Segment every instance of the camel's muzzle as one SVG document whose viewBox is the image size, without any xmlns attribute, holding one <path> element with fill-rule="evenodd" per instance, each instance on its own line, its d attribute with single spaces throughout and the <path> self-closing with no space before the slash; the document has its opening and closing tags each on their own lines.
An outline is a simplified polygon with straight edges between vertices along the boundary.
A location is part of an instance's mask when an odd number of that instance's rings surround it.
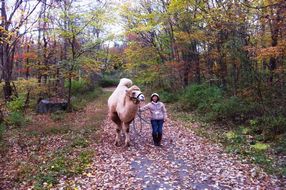
<svg viewBox="0 0 286 190">
<path fill-rule="evenodd" d="M 145 97 L 141 92 L 137 97 L 138 100 L 141 101 L 145 101 Z"/>
<path fill-rule="evenodd" d="M 141 102 L 139 101 L 144 101 L 145 99 L 145 97 L 142 92 L 138 91 L 134 92 L 133 91 L 133 96 L 131 98 L 135 104 L 139 104 Z"/>
</svg>

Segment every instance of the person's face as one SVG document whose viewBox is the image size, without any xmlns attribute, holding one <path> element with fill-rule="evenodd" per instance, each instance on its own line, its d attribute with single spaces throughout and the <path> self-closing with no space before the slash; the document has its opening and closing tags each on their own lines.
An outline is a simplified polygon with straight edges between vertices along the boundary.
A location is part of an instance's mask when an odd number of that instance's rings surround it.
<svg viewBox="0 0 286 190">
<path fill-rule="evenodd" d="M 158 97 L 157 96 L 153 96 L 152 99 L 152 101 L 157 102 L 158 101 Z"/>
</svg>

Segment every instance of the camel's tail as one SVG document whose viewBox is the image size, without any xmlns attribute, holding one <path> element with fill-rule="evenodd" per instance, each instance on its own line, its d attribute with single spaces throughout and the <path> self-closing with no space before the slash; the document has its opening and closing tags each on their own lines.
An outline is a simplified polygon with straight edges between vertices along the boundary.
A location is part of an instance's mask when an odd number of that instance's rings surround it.
<svg viewBox="0 0 286 190">
<path fill-rule="evenodd" d="M 118 86 L 122 86 L 131 87 L 132 85 L 132 81 L 131 80 L 126 78 L 122 78 L 119 83 Z"/>
</svg>

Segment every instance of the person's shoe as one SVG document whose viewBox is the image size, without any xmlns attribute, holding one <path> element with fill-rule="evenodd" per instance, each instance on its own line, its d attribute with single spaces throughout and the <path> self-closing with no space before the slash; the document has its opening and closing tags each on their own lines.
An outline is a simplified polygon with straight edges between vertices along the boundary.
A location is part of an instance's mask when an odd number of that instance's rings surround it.
<svg viewBox="0 0 286 190">
<path fill-rule="evenodd" d="M 153 137 L 153 141 L 155 146 L 158 146 L 158 139 L 157 135 L 152 135 Z"/>
<path fill-rule="evenodd" d="M 162 134 L 158 134 L 158 137 L 157 146 L 162 146 L 161 143 L 162 138 Z"/>
</svg>

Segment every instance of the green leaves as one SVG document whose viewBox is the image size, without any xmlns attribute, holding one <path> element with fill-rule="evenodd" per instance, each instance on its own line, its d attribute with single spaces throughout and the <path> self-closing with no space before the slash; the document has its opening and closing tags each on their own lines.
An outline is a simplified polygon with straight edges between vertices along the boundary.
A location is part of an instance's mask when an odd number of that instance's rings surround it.
<svg viewBox="0 0 286 190">
<path fill-rule="evenodd" d="M 23 111 L 25 103 L 25 99 L 24 95 L 20 95 L 20 96 L 15 98 L 9 102 L 7 103 L 7 107 L 9 111 L 14 112 L 19 112 Z"/>
<path fill-rule="evenodd" d="M 258 151 L 266 151 L 270 146 L 267 144 L 258 142 L 253 145 L 251 145 L 251 147 Z"/>
</svg>

